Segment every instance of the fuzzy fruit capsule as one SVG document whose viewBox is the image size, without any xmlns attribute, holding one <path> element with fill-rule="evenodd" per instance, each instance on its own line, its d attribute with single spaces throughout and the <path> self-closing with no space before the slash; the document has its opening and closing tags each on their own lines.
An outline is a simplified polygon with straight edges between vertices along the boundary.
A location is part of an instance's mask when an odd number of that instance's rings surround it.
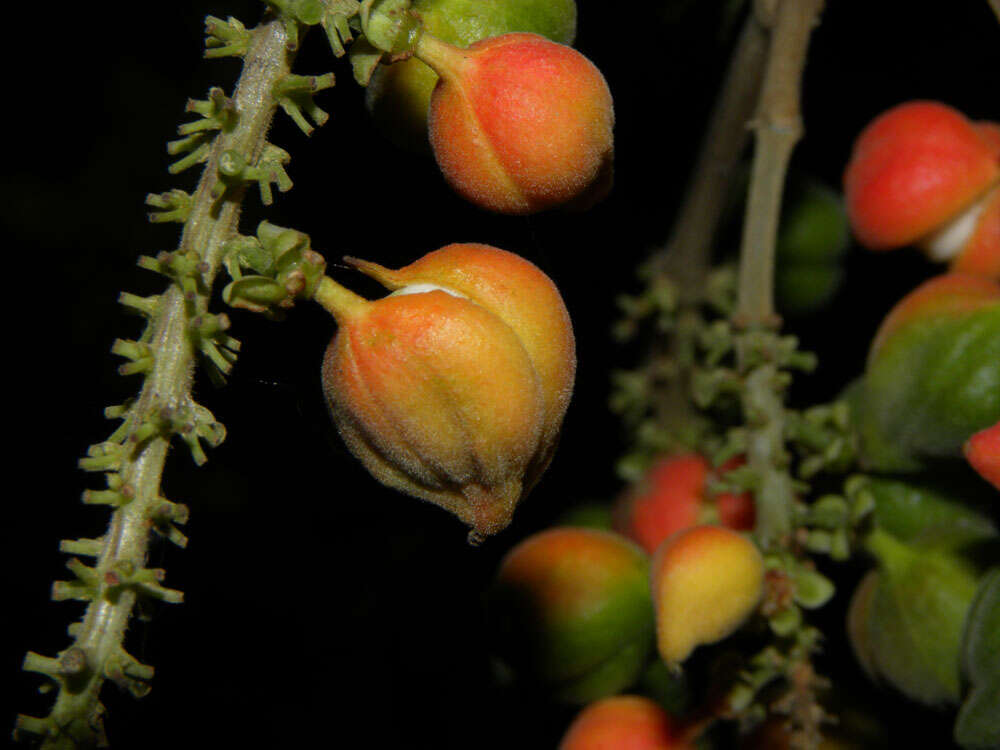
<svg viewBox="0 0 1000 750">
<path fill-rule="evenodd" d="M 418 44 L 416 54 L 441 76 L 432 96 L 429 113 L 429 135 L 437 162 L 450 185 L 467 200 L 491 211 L 513 214 L 530 214 L 564 204 L 586 207 L 603 197 L 610 188 L 613 157 L 613 108 L 611 94 L 600 71 L 581 53 L 535 34 L 509 33 L 474 43 L 464 50 L 425 34 Z"/>
<path fill-rule="evenodd" d="M 734 632 L 756 608 L 763 592 L 764 570 L 763 558 L 753 542 L 737 532 L 717 526 L 698 526 L 677 533 L 665 540 L 657 551 L 652 564 L 651 583 L 656 619 L 657 643 L 660 655 L 669 666 L 677 665 L 684 661 L 697 646 L 717 642 Z"/>
<path fill-rule="evenodd" d="M 380 482 L 448 509 L 469 525 L 476 536 L 492 535 L 509 524 L 513 510 L 549 462 L 571 391 L 575 362 L 572 331 L 562 300 L 551 281 L 534 265 L 510 253 L 484 245 L 452 245 L 398 271 L 353 259 L 354 265 L 397 291 L 372 303 L 329 285 L 326 304 L 340 325 L 323 361 L 323 385 L 333 419 L 348 447 Z M 543 339 L 551 344 L 542 355 L 537 351 Z"/>
<path fill-rule="evenodd" d="M 420 16 L 424 30 L 447 42 L 462 47 L 485 38 L 516 31 L 540 34 L 558 43 L 571 45 L 575 36 L 577 12 L 575 0 L 414 0 L 410 8 Z M 416 58 L 379 66 L 366 90 L 366 103 L 380 129 L 398 145 L 411 150 L 429 152 L 427 121 L 430 98 L 439 77 L 433 70 Z"/>
<path fill-rule="evenodd" d="M 586 707 L 573 721 L 558 746 L 558 750 L 667 750 L 692 747 L 681 735 L 675 721 L 654 701 L 646 697 L 631 695 L 619 695 L 598 700 Z"/>
</svg>

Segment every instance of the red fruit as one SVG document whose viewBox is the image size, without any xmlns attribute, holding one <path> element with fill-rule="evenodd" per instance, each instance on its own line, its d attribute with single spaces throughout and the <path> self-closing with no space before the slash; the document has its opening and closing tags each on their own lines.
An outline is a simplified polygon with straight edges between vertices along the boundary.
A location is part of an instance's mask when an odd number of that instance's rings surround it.
<svg viewBox="0 0 1000 750">
<path fill-rule="evenodd" d="M 978 473 L 1000 491 L 1000 421 L 992 426 L 981 431 L 972 436 L 965 444 L 964 451 L 967 460 Z"/>
<path fill-rule="evenodd" d="M 874 250 L 888 250 L 918 241 L 934 259 L 947 260 L 961 252 L 983 210 L 980 200 L 1000 179 L 1000 159 L 992 123 L 974 124 L 953 108 L 932 101 L 915 101 L 899 105 L 885 112 L 870 123 L 858 137 L 844 175 L 844 183 L 848 214 L 854 231 L 861 243 Z M 999 237 L 994 252 L 1000 254 Z"/>
<path fill-rule="evenodd" d="M 571 48 L 533 34 L 512 33 L 476 42 L 466 49 L 456 48 L 425 33 L 418 44 L 417 55 L 441 76 L 432 96 L 429 115 L 429 135 L 436 159 L 447 181 L 465 198 L 482 207 L 502 213 L 529 214 L 571 202 L 581 206 L 600 200 L 610 187 L 613 153 L 613 111 L 611 94 L 601 73 L 589 60 Z"/>
<path fill-rule="evenodd" d="M 1000 123 L 989 121 L 980 121 L 974 123 L 974 127 L 982 138 L 986 141 L 993 151 L 995 156 L 1000 160 Z"/>
<path fill-rule="evenodd" d="M 979 211 L 970 237 L 952 263 L 951 270 L 980 275 L 1000 280 L 1000 186 L 993 189 L 978 205 Z"/>
<path fill-rule="evenodd" d="M 614 523 L 616 530 L 640 543 L 651 555 L 661 542 L 675 532 L 691 527 L 712 517 L 713 507 L 707 496 L 706 484 L 712 472 L 708 461 L 698 454 L 688 453 L 660 460 L 650 470 L 645 478 L 631 491 L 622 496 L 616 505 Z M 755 520 L 755 512 L 752 496 L 748 493 L 737 494 L 723 493 L 715 498 L 714 510 L 722 524 L 730 528 L 744 530 L 752 528 Z M 744 460 L 736 458 L 731 460 L 717 470 L 722 474 L 742 464 Z"/>
<path fill-rule="evenodd" d="M 587 706 L 573 721 L 559 745 L 559 750 L 671 750 L 692 747 L 679 735 L 672 719 L 657 703 L 645 697 L 623 695 L 602 699 Z"/>
</svg>

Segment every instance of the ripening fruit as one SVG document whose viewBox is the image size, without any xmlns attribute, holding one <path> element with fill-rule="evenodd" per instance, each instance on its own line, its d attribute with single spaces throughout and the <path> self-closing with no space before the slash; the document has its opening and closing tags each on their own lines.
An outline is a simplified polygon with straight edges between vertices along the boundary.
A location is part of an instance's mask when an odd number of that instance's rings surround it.
<svg viewBox="0 0 1000 750">
<path fill-rule="evenodd" d="M 858 137 L 844 175 L 847 209 L 855 235 L 863 245 L 875 250 L 888 250 L 914 243 L 920 245 L 933 259 L 952 262 L 952 268 L 1000 279 L 1000 146 L 994 123 L 973 123 L 953 108 L 934 101 L 912 101 L 893 107 L 874 119 Z"/>
<path fill-rule="evenodd" d="M 613 153 L 613 112 L 611 94 L 600 71 L 579 52 L 534 34 L 511 33 L 474 43 L 465 50 L 424 34 L 418 43 L 416 54 L 441 76 L 432 96 L 429 113 L 429 135 L 437 162 L 450 185 L 467 200 L 489 210 L 511 214 L 530 214 L 564 204 L 585 207 L 604 197 L 611 185 Z"/>
<path fill-rule="evenodd" d="M 556 527 L 531 536 L 512 549 L 502 560 L 489 600 L 490 624 L 500 656 L 523 680 L 540 686 L 562 701 L 581 703 L 616 693 L 634 683 L 644 667 L 653 645 L 653 615 L 648 583 L 649 559 L 639 547 L 614 533 L 578 527 Z"/>
<path fill-rule="evenodd" d="M 693 747 L 679 733 L 674 720 L 654 701 L 645 697 L 630 695 L 620 695 L 602 699 L 589 705 L 574 719 L 558 746 L 558 750 L 679 750 Z"/>
<path fill-rule="evenodd" d="M 654 553 L 661 542 L 675 532 L 716 519 L 725 526 L 740 530 L 753 528 L 755 517 L 754 501 L 749 493 L 720 493 L 713 502 L 709 499 L 706 485 L 713 472 L 708 461 L 697 453 L 687 453 L 659 460 L 636 485 L 623 495 L 616 504 L 614 512 L 615 529 L 642 545 L 650 554 Z M 719 474 L 736 467 L 742 461 L 734 460 L 720 467 Z"/>
<path fill-rule="evenodd" d="M 973 435 L 964 446 L 964 453 L 970 465 L 987 481 L 1000 491 L 1000 422 L 997 423 Z"/>
<path fill-rule="evenodd" d="M 574 341 L 567 311 L 555 286 L 536 266 L 515 255 L 486 245 L 450 245 L 396 272 L 358 259 L 351 263 L 396 291 L 371 303 L 347 292 L 328 305 L 340 325 L 323 362 L 323 385 L 333 418 L 348 447 L 380 482 L 450 510 L 482 537 L 507 527 L 514 509 L 549 462 L 571 392 L 575 367 Z"/>
<path fill-rule="evenodd" d="M 854 400 L 862 460 L 866 468 L 884 471 L 911 471 L 920 469 L 927 459 L 961 458 L 963 445 L 969 437 L 1000 419 L 1000 284 L 982 277 L 951 272 L 923 283 L 897 304 L 881 324 L 870 350 L 864 379 Z"/>
<path fill-rule="evenodd" d="M 675 534 L 662 543 L 653 560 L 651 572 L 651 585 L 656 618 L 657 642 L 660 655 L 670 666 L 682 663 L 697 646 L 717 642 L 734 632 L 755 609 L 763 593 L 764 565 L 760 552 L 751 540 L 732 530 L 715 526 L 698 526 Z"/>
<path fill-rule="evenodd" d="M 444 41 L 462 47 L 485 38 L 511 32 L 528 32 L 542 35 L 557 43 L 571 45 L 575 36 L 577 12 L 575 0 L 414 0 L 411 7 L 420 16 L 424 29 Z M 427 117 L 431 94 L 439 77 L 429 66 L 412 57 L 406 60 L 378 67 L 366 90 L 366 103 L 380 129 L 398 145 L 414 150 L 429 150 L 427 138 Z"/>
</svg>

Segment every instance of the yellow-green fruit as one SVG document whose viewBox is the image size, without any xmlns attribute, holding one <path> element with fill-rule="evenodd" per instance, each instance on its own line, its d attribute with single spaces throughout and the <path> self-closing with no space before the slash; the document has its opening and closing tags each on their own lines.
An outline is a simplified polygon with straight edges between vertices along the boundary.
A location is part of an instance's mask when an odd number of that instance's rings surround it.
<svg viewBox="0 0 1000 750">
<path fill-rule="evenodd" d="M 657 643 L 661 657 L 671 666 L 682 663 L 697 646 L 717 642 L 734 632 L 756 608 L 763 592 L 764 564 L 759 550 L 751 540 L 737 532 L 718 526 L 697 526 L 674 534 L 663 542 L 654 556 L 651 572 L 652 593 L 656 617 Z"/>
<path fill-rule="evenodd" d="M 331 305 L 340 327 L 323 360 L 323 384 L 333 419 L 349 448 L 380 482 L 450 510 L 470 526 L 477 537 L 493 534 L 507 526 L 514 509 L 549 462 L 572 388 L 575 359 L 570 321 L 556 287 L 537 267 L 513 254 L 484 245 L 452 245 L 396 272 L 361 260 L 354 264 L 397 291 L 371 303 L 352 295 Z"/>
<path fill-rule="evenodd" d="M 582 703 L 619 692 L 637 680 L 653 647 L 653 616 L 648 587 L 648 558 L 640 548 L 617 534 L 585 528 L 561 527 L 534 534 L 511 550 L 503 559 L 489 600 L 490 623 L 498 653 L 526 683 L 534 683 L 563 701 Z"/>
<path fill-rule="evenodd" d="M 577 14 L 575 0 L 415 0 L 412 7 L 423 19 L 425 29 L 438 38 L 463 47 L 485 38 L 516 31 L 537 33 L 561 44 L 571 44 L 575 37 Z M 367 88 L 366 103 L 380 129 L 398 145 L 413 150 L 428 151 L 427 130 L 427 116 L 430 97 L 438 78 L 428 66 L 413 57 L 401 62 L 379 67 Z"/>
</svg>

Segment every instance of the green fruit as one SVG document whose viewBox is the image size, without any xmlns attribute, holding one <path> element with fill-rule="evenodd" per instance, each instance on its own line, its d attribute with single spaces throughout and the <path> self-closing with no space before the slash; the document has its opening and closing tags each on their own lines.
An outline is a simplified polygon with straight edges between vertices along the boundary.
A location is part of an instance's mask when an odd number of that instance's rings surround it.
<svg viewBox="0 0 1000 750">
<path fill-rule="evenodd" d="M 499 656 L 525 683 L 533 683 L 560 700 L 582 703 L 619 692 L 636 681 L 652 652 L 654 624 L 649 582 L 649 561 L 642 549 L 614 533 L 582 528 L 563 527 L 547 530 L 526 539 L 505 556 L 488 599 L 490 626 Z"/>
<path fill-rule="evenodd" d="M 970 610 L 963 645 L 963 671 L 971 687 L 958 714 L 955 726 L 955 740 L 965 748 L 985 749 L 1000 747 L 1000 568 L 995 568 L 985 575 Z"/>
<path fill-rule="evenodd" d="M 866 468 L 882 471 L 915 471 L 930 459 L 961 458 L 963 444 L 972 434 L 1000 420 L 1000 305 L 999 301 L 973 310 L 930 311 L 901 323 L 883 340 L 870 358 L 862 386 L 853 394 L 862 463 Z"/>
<path fill-rule="evenodd" d="M 880 561 L 878 581 L 867 605 L 867 615 L 863 624 L 867 634 L 864 651 L 877 675 L 890 683 L 911 699 L 928 705 L 957 704 L 961 696 L 960 662 L 966 617 L 977 590 L 977 576 L 975 568 L 963 558 L 943 551 L 922 549 L 904 544 L 883 531 L 874 531 L 869 540 L 869 547 Z"/>
<path fill-rule="evenodd" d="M 412 7 L 423 19 L 425 30 L 447 42 L 465 47 L 478 40 L 510 32 L 534 32 L 562 44 L 571 44 L 575 37 L 577 14 L 575 0 L 414 0 Z M 427 130 L 427 114 L 431 94 L 437 81 L 437 75 L 427 66 L 414 57 L 401 62 L 379 67 L 368 86 L 366 96 L 367 105 L 380 129 L 399 146 L 417 151 L 428 151 Z"/>
<path fill-rule="evenodd" d="M 878 477 L 868 477 L 865 486 L 875 499 L 875 520 L 879 527 L 902 541 L 928 547 L 955 549 L 997 536 L 997 529 L 989 515 L 977 509 L 995 500 L 995 492 L 971 483 L 969 487 L 955 487 L 955 480 L 945 483 L 928 480 L 907 481 Z"/>
<path fill-rule="evenodd" d="M 837 292 L 844 277 L 842 260 L 848 246 L 849 235 L 847 218 L 840 195 L 819 183 L 805 178 L 793 182 L 786 194 L 776 248 L 776 269 L 775 284 L 778 306 L 783 313 L 797 315 L 814 312 L 825 306 Z"/>
</svg>

